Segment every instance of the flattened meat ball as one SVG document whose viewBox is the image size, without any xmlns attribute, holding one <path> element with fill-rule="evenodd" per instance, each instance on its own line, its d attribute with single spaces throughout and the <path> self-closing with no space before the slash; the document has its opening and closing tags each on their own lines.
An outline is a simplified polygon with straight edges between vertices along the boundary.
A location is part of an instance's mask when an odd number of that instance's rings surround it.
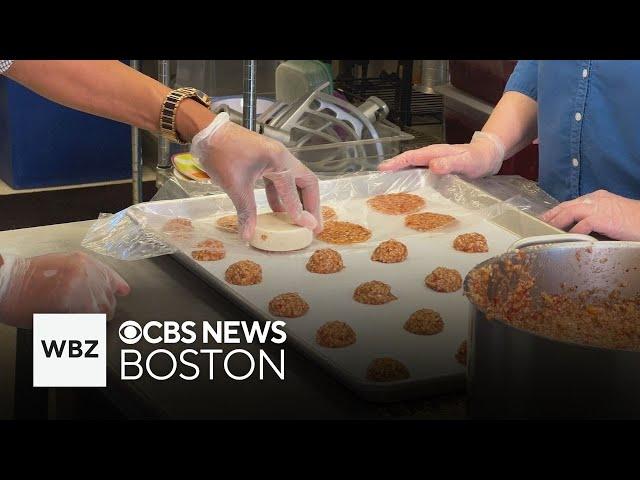
<svg viewBox="0 0 640 480">
<path fill-rule="evenodd" d="M 194 231 L 193 225 L 190 219 L 178 217 L 170 220 L 165 223 L 162 229 L 163 232 L 177 238 L 184 238 L 188 237 L 190 233 Z"/>
<path fill-rule="evenodd" d="M 466 366 L 467 364 L 467 340 L 464 340 L 460 345 L 455 355 L 455 359 L 461 364 Z"/>
<path fill-rule="evenodd" d="M 444 327 L 444 323 L 439 313 L 430 309 L 420 309 L 411 315 L 404 325 L 405 330 L 411 333 L 419 335 L 434 335 L 443 331 Z"/>
<path fill-rule="evenodd" d="M 405 224 L 407 227 L 415 230 L 424 232 L 442 227 L 452 223 L 456 220 L 453 216 L 428 212 L 419 213 L 408 215 L 405 219 Z"/>
<path fill-rule="evenodd" d="M 425 285 L 435 291 L 445 293 L 455 292 L 462 287 L 462 278 L 460 274 L 457 270 L 443 267 L 438 267 L 425 278 Z"/>
<path fill-rule="evenodd" d="M 232 233 L 238 233 L 238 220 L 237 215 L 228 215 L 218 219 L 216 222 L 216 226 L 220 229 L 227 232 Z"/>
<path fill-rule="evenodd" d="M 260 265 L 250 260 L 243 260 L 232 264 L 227 269 L 225 273 L 225 280 L 229 283 L 240 286 L 245 286 L 259 284 L 262 280 L 262 270 Z"/>
<path fill-rule="evenodd" d="M 454 249 L 462 252 L 473 253 L 480 253 L 489 251 L 486 238 L 480 233 L 473 232 L 473 233 L 462 234 L 455 238 L 453 245 Z"/>
<path fill-rule="evenodd" d="M 369 380 L 377 382 L 389 382 L 407 379 L 411 376 L 406 366 L 397 360 L 389 357 L 381 357 L 373 360 L 368 367 L 366 377 Z"/>
<path fill-rule="evenodd" d="M 307 270 L 313 273 L 326 274 L 336 273 L 344 269 L 343 260 L 339 252 L 332 249 L 320 249 L 315 251 L 309 259 L 306 265 Z"/>
<path fill-rule="evenodd" d="M 197 248 L 213 250 L 217 250 L 224 249 L 224 247 L 223 243 L 217 240 L 213 239 L 205 239 L 197 244 L 196 246 Z"/>
<path fill-rule="evenodd" d="M 418 195 L 405 193 L 393 193 L 391 194 L 385 194 L 376 196 L 367 200 L 367 204 L 373 209 L 381 213 L 392 215 L 400 215 L 415 212 L 424 207 L 426 203 L 424 199 Z"/>
<path fill-rule="evenodd" d="M 274 316 L 294 318 L 305 315 L 309 309 L 309 304 L 297 293 L 293 292 L 289 292 L 278 295 L 269 302 L 269 312 Z"/>
<path fill-rule="evenodd" d="M 356 342 L 356 333 L 349 325 L 344 322 L 338 321 L 330 321 L 321 326 L 317 331 L 316 336 L 316 342 L 323 347 L 332 348 L 344 348 Z"/>
<path fill-rule="evenodd" d="M 200 242 L 196 245 L 197 250 L 191 251 L 192 258 L 198 261 L 217 261 L 223 259 L 226 253 L 223 243 L 217 240 L 212 239 L 208 239 Z"/>
<path fill-rule="evenodd" d="M 354 300 L 360 303 L 374 305 L 381 305 L 397 299 L 397 297 L 392 294 L 390 286 L 380 281 L 375 280 L 360 284 L 355 290 L 353 297 Z"/>
<path fill-rule="evenodd" d="M 386 241 L 379 244 L 374 251 L 371 257 L 371 261 L 376 261 L 384 263 L 398 263 L 406 260 L 408 253 L 407 247 L 402 243 L 393 239 Z"/>
<path fill-rule="evenodd" d="M 371 231 L 360 225 L 349 222 L 337 221 L 330 220 L 326 223 L 322 232 L 316 236 L 318 239 L 328 243 L 339 244 L 347 244 L 363 242 L 367 240 L 371 237 Z"/>
<path fill-rule="evenodd" d="M 322 206 L 321 209 L 321 214 L 323 221 L 327 221 L 333 219 L 337 217 L 337 214 L 335 210 L 331 207 L 326 206 Z"/>
<path fill-rule="evenodd" d="M 170 220 L 166 222 L 162 230 L 166 232 L 183 231 L 193 231 L 193 225 L 190 219 L 186 218 L 178 217 Z"/>
</svg>

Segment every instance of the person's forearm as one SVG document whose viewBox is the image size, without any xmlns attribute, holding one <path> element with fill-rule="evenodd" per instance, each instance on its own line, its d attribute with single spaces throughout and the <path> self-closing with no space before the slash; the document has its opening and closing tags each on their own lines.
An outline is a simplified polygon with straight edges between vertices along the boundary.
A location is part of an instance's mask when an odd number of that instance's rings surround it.
<svg viewBox="0 0 640 480">
<path fill-rule="evenodd" d="M 71 108 L 125 123 L 153 132 L 158 132 L 161 106 L 166 96 L 172 89 L 118 61 L 68 60 L 17 60 L 7 72 L 7 76 L 46 98 Z M 199 131 L 211 122 L 215 115 L 205 107 L 192 100 L 186 100 L 181 103 L 176 115 L 176 128 L 181 138 L 188 142 Z"/>
<path fill-rule="evenodd" d="M 506 92 L 496 106 L 482 130 L 497 135 L 502 141 L 505 148 L 505 159 L 509 158 L 530 144 L 537 136 L 537 102 L 525 95 L 517 92 Z"/>
</svg>

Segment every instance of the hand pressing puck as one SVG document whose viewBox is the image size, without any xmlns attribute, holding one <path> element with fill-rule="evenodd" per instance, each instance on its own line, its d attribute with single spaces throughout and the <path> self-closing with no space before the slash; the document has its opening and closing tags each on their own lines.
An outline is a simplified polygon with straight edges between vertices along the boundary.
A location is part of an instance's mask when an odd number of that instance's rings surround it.
<svg viewBox="0 0 640 480">
<path fill-rule="evenodd" d="M 313 237 L 313 233 L 310 229 L 296 225 L 291 220 L 287 213 L 279 212 L 272 212 L 258 215 L 254 236 L 250 241 L 250 245 L 259 249 L 268 251 L 279 252 L 298 250 L 306 247 L 312 243 Z"/>
</svg>

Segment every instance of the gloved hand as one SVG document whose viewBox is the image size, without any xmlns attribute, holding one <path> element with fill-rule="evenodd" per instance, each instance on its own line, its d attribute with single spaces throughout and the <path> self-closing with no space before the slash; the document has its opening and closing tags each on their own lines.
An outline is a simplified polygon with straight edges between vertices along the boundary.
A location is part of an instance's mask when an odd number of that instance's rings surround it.
<svg viewBox="0 0 640 480">
<path fill-rule="evenodd" d="M 575 233 L 588 234 L 592 232 L 596 232 L 616 240 L 640 241 L 640 201 L 630 199 L 616 195 L 604 190 L 600 190 L 570 201 L 564 202 L 550 210 L 541 216 L 542 220 L 558 228 L 564 229 L 570 225 L 577 223 L 569 232 Z"/>
<path fill-rule="evenodd" d="M 279 212 L 286 211 L 296 224 L 312 229 L 316 234 L 322 230 L 318 180 L 314 173 L 293 156 L 282 144 L 230 122 L 226 113 L 219 113 L 210 125 L 193 137 L 191 148 L 191 152 L 211 178 L 228 194 L 237 210 L 240 231 L 243 238 L 248 240 L 253 236 L 256 222 L 256 207 L 253 188 L 259 178 L 264 177 L 267 198 L 273 211 Z M 302 204 L 297 190 L 301 190 Z"/>
<path fill-rule="evenodd" d="M 116 307 L 116 296 L 125 296 L 129 294 L 130 288 L 120 275 L 102 263 L 81 252 L 67 254 L 52 254 L 28 258 L 10 255 L 2 255 L 2 264 L 0 268 L 0 322 L 19 327 L 31 327 L 34 313 L 106 313 L 109 320 L 113 317 Z"/>
<path fill-rule="evenodd" d="M 406 151 L 395 157 L 384 162 L 379 165 L 379 171 L 393 171 L 412 166 L 421 166 L 428 167 L 434 173 L 440 175 L 452 173 L 461 174 L 469 178 L 477 178 L 497 174 L 505 157 L 505 147 L 500 139 L 496 135 L 486 132 L 475 132 L 469 144 L 457 144 L 453 145 L 445 144 L 432 145 L 419 149 Z"/>
</svg>

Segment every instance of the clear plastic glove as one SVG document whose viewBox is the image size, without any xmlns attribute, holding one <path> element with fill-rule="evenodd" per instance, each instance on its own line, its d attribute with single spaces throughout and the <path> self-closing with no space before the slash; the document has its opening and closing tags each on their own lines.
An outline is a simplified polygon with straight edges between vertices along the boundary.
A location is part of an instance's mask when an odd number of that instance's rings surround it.
<svg viewBox="0 0 640 480">
<path fill-rule="evenodd" d="M 414 150 L 410 150 L 384 162 L 379 165 L 379 171 L 394 171 L 408 167 L 427 167 L 434 173 L 440 175 L 452 173 L 461 174 L 469 178 L 478 178 L 498 173 L 505 157 L 505 148 L 502 142 L 496 135 L 486 132 L 475 132 L 469 144 L 437 144 Z"/>
<path fill-rule="evenodd" d="M 541 216 L 542 220 L 558 228 L 563 229 L 575 223 L 570 232 L 575 233 L 588 234 L 592 232 L 597 232 L 613 239 L 620 240 L 640 241 L 640 201 L 619 196 L 604 190 L 600 190 L 570 201 L 564 202 L 550 210 Z"/>
<path fill-rule="evenodd" d="M 273 140 L 229 122 L 227 113 L 220 113 L 211 124 L 196 135 L 192 141 L 191 152 L 209 175 L 229 196 L 237 210 L 240 230 L 243 239 L 248 240 L 253 236 L 256 222 L 256 206 L 254 194 L 255 183 L 260 177 L 264 178 L 267 198 L 273 211 L 280 212 L 287 212 L 295 223 L 319 233 L 322 229 L 318 180 L 314 173 L 293 156 L 281 143 Z"/>
<path fill-rule="evenodd" d="M 3 263 L 0 267 L 0 321 L 18 327 L 31 327 L 34 313 L 106 313 L 109 320 L 113 317 L 117 305 L 116 296 L 125 296 L 129 294 L 130 288 L 120 275 L 102 263 L 81 252 L 67 254 L 52 254 L 28 258 L 2 254 Z"/>
</svg>

